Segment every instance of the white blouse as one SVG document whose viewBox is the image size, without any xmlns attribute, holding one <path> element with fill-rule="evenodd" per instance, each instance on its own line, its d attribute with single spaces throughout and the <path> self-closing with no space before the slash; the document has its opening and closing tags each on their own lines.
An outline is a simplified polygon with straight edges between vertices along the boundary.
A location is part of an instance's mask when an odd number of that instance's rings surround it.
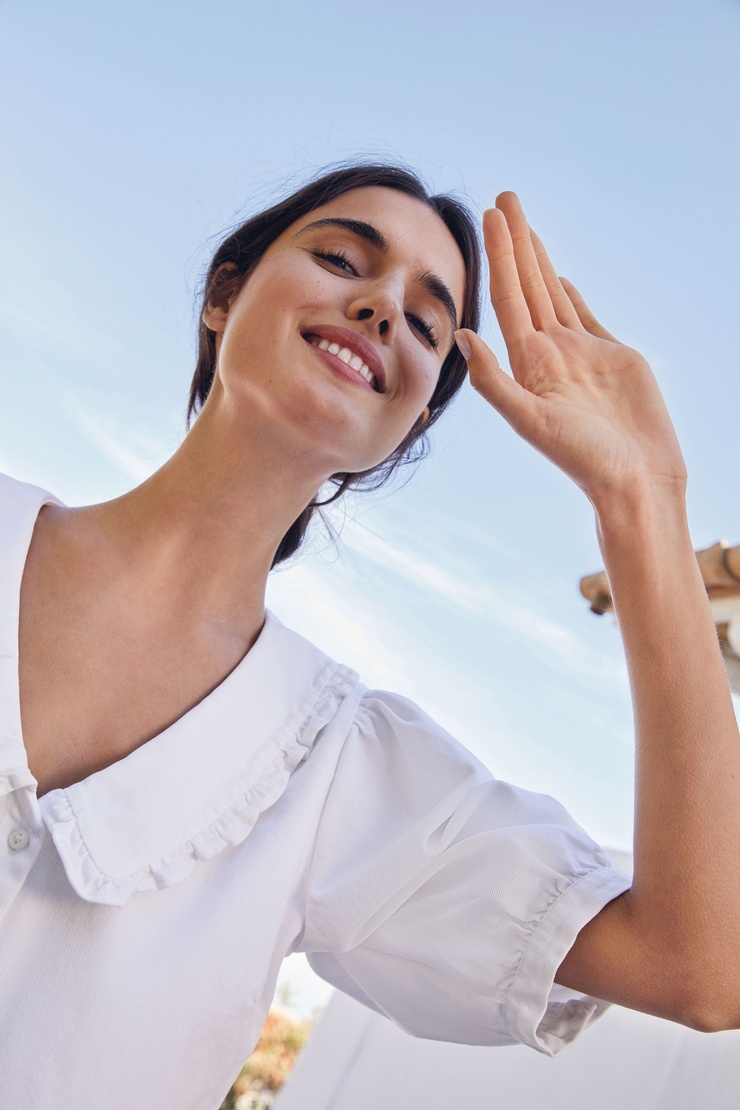
<svg viewBox="0 0 740 1110">
<path fill-rule="evenodd" d="M 404 697 L 364 688 L 353 671 L 336 663 L 269 614 L 256 644 L 220 686 L 165 731 L 107 768 L 38 800 L 21 733 L 18 682 L 19 583 L 40 506 L 57 499 L 39 489 L 0 475 L 0 1108 L 216 1110 L 259 1036 L 283 956 L 303 950 L 320 976 L 417 1036 L 482 1045 L 524 1043 L 553 1056 L 605 1009 L 605 1003 L 553 985 L 554 974 L 582 926 L 631 884 L 555 800 L 497 781 L 472 755 Z"/>
</svg>

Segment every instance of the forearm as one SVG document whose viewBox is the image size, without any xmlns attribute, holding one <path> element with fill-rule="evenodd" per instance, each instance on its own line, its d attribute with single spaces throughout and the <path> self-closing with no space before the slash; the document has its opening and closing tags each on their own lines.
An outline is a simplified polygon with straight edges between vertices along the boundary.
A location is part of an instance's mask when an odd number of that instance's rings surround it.
<svg viewBox="0 0 740 1110">
<path fill-rule="evenodd" d="M 455 334 L 468 361 L 471 383 L 517 431 L 588 494 L 596 510 L 600 542 L 627 657 L 634 705 L 637 751 L 634 885 L 631 891 L 611 900 L 580 931 L 557 971 L 556 981 L 566 987 L 706 1029 L 740 1024 L 740 848 L 740 739 L 713 621 L 687 528 L 684 498 L 687 467 L 656 379 L 644 358 L 603 329 L 572 284 L 560 278 L 513 194 L 503 193 L 484 217 L 484 234 L 489 261 L 491 298 L 507 348 L 513 375 L 503 372 L 494 354 L 469 329 Z"/>
<path fill-rule="evenodd" d="M 633 888 L 629 897 L 635 928 L 644 939 L 646 950 L 660 955 L 682 980 L 687 994 L 708 991 L 707 1003 L 727 1014 L 725 1007 L 735 1006 L 740 1019 L 740 969 L 740 737 L 714 625 L 687 526 L 683 495 L 645 495 L 611 496 L 596 508 L 598 533 L 626 655 L 633 698 L 636 740 L 636 790 Z"/>
</svg>

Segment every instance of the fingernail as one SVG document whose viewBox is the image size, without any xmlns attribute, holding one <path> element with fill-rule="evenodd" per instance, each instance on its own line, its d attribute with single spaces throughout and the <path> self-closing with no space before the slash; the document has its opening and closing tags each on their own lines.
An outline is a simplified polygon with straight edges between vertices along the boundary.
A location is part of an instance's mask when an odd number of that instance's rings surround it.
<svg viewBox="0 0 740 1110">
<path fill-rule="evenodd" d="M 472 348 L 469 340 L 464 332 L 458 331 L 454 333 L 454 338 L 456 343 L 464 358 L 467 360 L 472 356 Z"/>
</svg>

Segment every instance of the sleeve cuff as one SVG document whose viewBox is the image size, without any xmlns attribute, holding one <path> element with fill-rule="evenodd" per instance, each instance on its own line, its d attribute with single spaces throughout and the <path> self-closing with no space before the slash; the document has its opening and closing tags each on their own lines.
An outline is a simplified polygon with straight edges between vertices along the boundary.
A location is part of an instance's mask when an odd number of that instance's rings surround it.
<svg viewBox="0 0 740 1110">
<path fill-rule="evenodd" d="M 561 987 L 554 983 L 554 976 L 581 929 L 609 902 L 630 888 L 632 880 L 626 873 L 614 867 L 601 867 L 588 873 L 568 886 L 555 900 L 538 923 L 526 947 L 513 982 L 507 1012 L 507 1025 L 512 1036 L 517 1042 L 526 1044 L 549 1056 L 554 1056 L 574 1041 L 584 1029 L 604 1013 L 611 1003 Z"/>
</svg>

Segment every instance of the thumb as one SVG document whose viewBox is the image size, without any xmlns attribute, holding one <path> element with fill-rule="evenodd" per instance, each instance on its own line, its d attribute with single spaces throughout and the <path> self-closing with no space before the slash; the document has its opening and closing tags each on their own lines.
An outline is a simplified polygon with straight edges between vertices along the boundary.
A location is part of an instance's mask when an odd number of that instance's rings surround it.
<svg viewBox="0 0 740 1110">
<path fill-rule="evenodd" d="M 536 398 L 510 375 L 501 368 L 495 355 L 481 338 L 475 333 L 466 329 L 455 331 L 454 338 L 467 363 L 471 385 L 488 403 L 492 405 L 518 433 L 524 435 L 524 431 L 534 416 Z"/>
</svg>

